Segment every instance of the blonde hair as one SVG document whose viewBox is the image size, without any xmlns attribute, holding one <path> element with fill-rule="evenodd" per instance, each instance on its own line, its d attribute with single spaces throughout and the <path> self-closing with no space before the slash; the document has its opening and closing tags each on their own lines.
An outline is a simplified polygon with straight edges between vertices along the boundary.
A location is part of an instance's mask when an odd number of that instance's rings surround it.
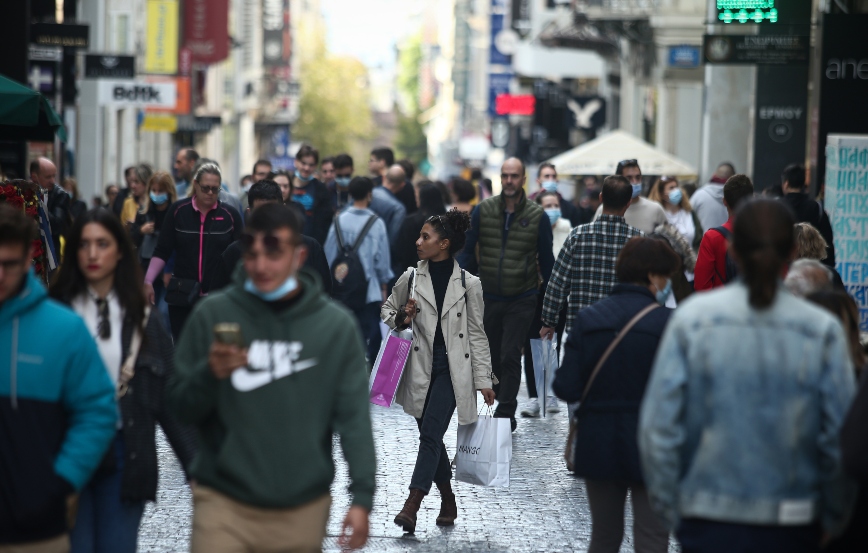
<svg viewBox="0 0 868 553">
<path fill-rule="evenodd" d="M 663 176 L 657 179 L 648 194 L 648 199 L 659 203 L 665 207 L 667 203 L 663 191 L 664 186 L 670 182 L 675 182 L 677 187 L 682 191 L 682 198 L 678 206 L 685 211 L 690 212 L 692 211 L 692 207 L 689 201 L 686 191 L 681 187 L 676 178 Z"/>
<path fill-rule="evenodd" d="M 827 242 L 816 228 L 805 222 L 801 222 L 794 225 L 794 236 L 798 251 L 798 257 L 808 259 L 823 260 L 827 258 Z"/>
<path fill-rule="evenodd" d="M 157 183 L 161 184 L 169 197 L 169 206 L 177 201 L 177 191 L 174 180 L 168 172 L 162 171 L 155 171 L 147 182 L 147 192 L 145 195 L 145 199 L 142 205 L 141 213 L 148 213 L 150 206 L 150 193 L 154 184 Z"/>
<path fill-rule="evenodd" d="M 200 179 L 203 174 L 212 174 L 218 176 L 222 186 L 222 172 L 220 168 L 216 163 L 200 158 L 200 164 L 196 167 L 195 172 L 187 192 L 187 197 L 192 197 L 199 184 Z"/>
</svg>

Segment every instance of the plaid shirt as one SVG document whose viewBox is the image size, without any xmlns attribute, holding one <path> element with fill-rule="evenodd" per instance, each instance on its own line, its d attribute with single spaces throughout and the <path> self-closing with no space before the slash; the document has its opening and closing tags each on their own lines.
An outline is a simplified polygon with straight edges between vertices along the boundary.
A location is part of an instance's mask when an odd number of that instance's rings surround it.
<svg viewBox="0 0 868 553">
<path fill-rule="evenodd" d="M 566 331 L 570 332 L 572 324 L 579 310 L 609 295 L 613 287 L 617 282 L 615 271 L 616 258 L 627 241 L 634 237 L 645 235 L 642 231 L 628 225 L 623 217 L 610 215 L 600 215 L 594 222 L 578 226 L 571 231 L 557 259 L 545 293 L 543 302 L 542 321 L 545 326 L 555 327 L 564 303 L 568 298 L 568 314 L 566 322 Z"/>
</svg>

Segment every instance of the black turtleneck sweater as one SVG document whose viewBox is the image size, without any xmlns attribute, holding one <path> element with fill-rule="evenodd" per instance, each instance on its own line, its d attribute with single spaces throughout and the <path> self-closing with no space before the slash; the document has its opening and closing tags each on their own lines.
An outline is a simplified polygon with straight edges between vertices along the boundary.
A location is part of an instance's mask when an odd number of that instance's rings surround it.
<svg viewBox="0 0 868 553">
<path fill-rule="evenodd" d="M 434 291 L 438 315 L 438 321 L 434 339 L 434 345 L 445 345 L 445 340 L 443 335 L 440 321 L 442 314 L 443 305 L 450 278 L 454 268 L 454 261 L 451 257 L 445 260 L 437 262 L 429 261 L 428 268 Z"/>
</svg>

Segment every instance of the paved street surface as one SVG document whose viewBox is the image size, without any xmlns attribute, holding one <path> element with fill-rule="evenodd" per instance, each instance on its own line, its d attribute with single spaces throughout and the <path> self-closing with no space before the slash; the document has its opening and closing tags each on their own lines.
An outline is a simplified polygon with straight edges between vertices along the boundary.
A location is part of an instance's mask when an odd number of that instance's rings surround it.
<svg viewBox="0 0 868 553">
<path fill-rule="evenodd" d="M 439 496 L 435 487 L 422 504 L 415 536 L 406 535 L 391 522 L 405 501 L 418 445 L 418 433 L 414 420 L 405 414 L 399 406 L 389 409 L 371 406 L 378 457 L 377 490 L 371 520 L 371 537 L 364 551 L 429 553 L 446 551 L 466 553 L 485 552 L 582 552 L 587 550 L 590 536 L 590 516 L 583 484 L 566 471 L 562 456 L 567 427 L 566 413 L 562 412 L 545 419 L 519 419 L 518 429 L 513 435 L 513 457 L 510 488 L 486 488 L 453 481 L 459 507 L 459 517 L 454 528 L 445 529 L 435 526 L 435 519 L 439 510 Z M 157 504 L 148 505 L 143 521 L 139 541 L 139 552 L 187 552 L 192 509 L 190 494 L 174 455 L 161 437 L 160 445 L 161 476 Z M 340 448 L 336 444 L 337 476 L 331 492 L 334 498 L 324 552 L 338 552 L 337 538 L 349 501 L 346 490 L 348 479 Z M 454 455 L 457 423 L 455 416 L 446 437 L 447 450 Z M 632 552 L 632 521 L 629 515 L 622 552 Z M 670 552 L 678 549 L 671 543 Z"/>
</svg>

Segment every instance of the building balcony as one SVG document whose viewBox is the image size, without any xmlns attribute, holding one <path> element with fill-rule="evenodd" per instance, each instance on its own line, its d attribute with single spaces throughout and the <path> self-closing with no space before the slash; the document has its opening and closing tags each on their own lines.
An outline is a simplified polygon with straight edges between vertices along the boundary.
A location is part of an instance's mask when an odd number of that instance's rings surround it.
<svg viewBox="0 0 868 553">
<path fill-rule="evenodd" d="M 661 0 L 573 0 L 574 12 L 592 21 L 618 21 L 647 19 L 659 12 Z"/>
</svg>

